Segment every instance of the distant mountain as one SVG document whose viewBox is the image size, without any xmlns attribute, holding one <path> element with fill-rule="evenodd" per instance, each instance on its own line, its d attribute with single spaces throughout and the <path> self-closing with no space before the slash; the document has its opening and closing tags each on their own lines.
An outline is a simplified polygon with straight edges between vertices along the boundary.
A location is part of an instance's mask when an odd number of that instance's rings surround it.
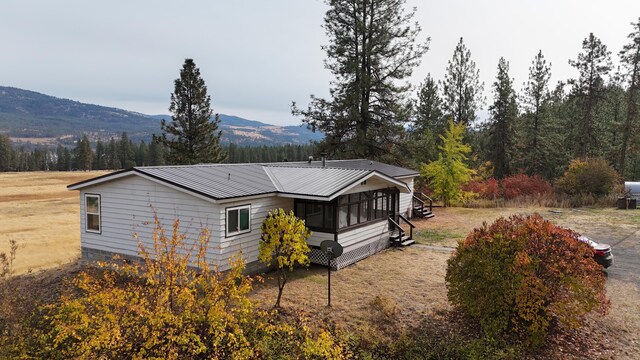
<svg viewBox="0 0 640 360">
<path fill-rule="evenodd" d="M 249 120 L 231 115 L 219 114 L 221 122 L 220 127 L 223 133 L 222 137 L 224 143 L 233 143 L 252 146 L 267 145 L 271 144 L 275 145 L 280 144 L 306 144 L 310 141 L 317 141 L 322 140 L 323 136 L 321 133 L 314 133 L 308 129 L 303 125 L 295 126 L 276 126 L 253 120 Z M 153 115 L 150 117 L 159 120 L 163 119 L 170 121 L 171 115 Z"/>
<path fill-rule="evenodd" d="M 71 100 L 58 98 L 31 91 L 16 88 L 0 86 L 0 133 L 7 133 L 15 142 L 48 144 L 69 143 L 86 133 L 91 139 L 107 139 L 118 136 L 123 132 L 127 132 L 130 138 L 136 140 L 149 140 L 154 133 L 160 134 L 160 119 L 170 120 L 170 115 L 147 115 L 126 110 L 83 103 Z M 220 114 L 224 143 L 234 142 L 241 145 L 288 144 L 305 144 L 312 140 L 322 140 L 322 134 L 312 132 L 303 126 L 276 126 L 228 115 Z"/>
</svg>

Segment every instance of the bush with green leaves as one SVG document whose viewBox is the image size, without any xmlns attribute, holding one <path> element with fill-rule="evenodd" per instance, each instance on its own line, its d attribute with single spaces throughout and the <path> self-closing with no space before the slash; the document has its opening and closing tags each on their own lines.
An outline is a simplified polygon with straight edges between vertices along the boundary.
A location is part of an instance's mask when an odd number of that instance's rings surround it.
<svg viewBox="0 0 640 360">
<path fill-rule="evenodd" d="M 448 261 L 446 279 L 449 301 L 479 322 L 487 339 L 509 339 L 513 336 L 529 347 L 540 347 L 551 328 L 557 325 L 572 328 L 582 326 L 586 314 L 596 311 L 603 315 L 608 311 L 609 303 L 606 298 L 605 281 L 601 266 L 593 260 L 593 250 L 586 244 L 578 240 L 576 232 L 555 226 L 537 214 L 526 217 L 513 216 L 508 219 L 500 218 L 490 225 L 485 224 L 480 228 L 473 230 L 464 241 L 459 242 L 455 252 Z"/>
<path fill-rule="evenodd" d="M 618 175 L 614 168 L 605 160 L 601 158 L 594 158 L 585 160 L 573 160 L 566 171 L 556 182 L 557 187 L 564 192 L 571 195 L 580 194 L 590 194 L 600 196 L 610 194 L 618 181 Z"/>
</svg>

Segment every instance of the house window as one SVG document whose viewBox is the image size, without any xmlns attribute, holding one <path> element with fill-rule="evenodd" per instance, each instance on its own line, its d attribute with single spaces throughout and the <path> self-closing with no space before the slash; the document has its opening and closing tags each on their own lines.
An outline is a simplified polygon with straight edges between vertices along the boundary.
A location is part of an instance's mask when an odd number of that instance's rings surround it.
<svg viewBox="0 0 640 360">
<path fill-rule="evenodd" d="M 327 232 L 334 232 L 334 216 L 335 216 L 333 203 L 327 202 L 297 199 L 295 207 L 295 215 L 305 221 L 305 226 L 314 231 Z"/>
<path fill-rule="evenodd" d="M 101 212 L 100 195 L 85 194 L 85 211 L 86 215 L 85 230 L 87 232 L 97 233 L 101 233 Z"/>
<path fill-rule="evenodd" d="M 341 229 L 376 220 L 386 218 L 394 213 L 389 205 L 391 198 L 398 195 L 394 191 L 386 190 L 378 190 L 376 191 L 369 191 L 340 196 L 338 200 L 338 228 Z"/>
<path fill-rule="evenodd" d="M 226 209 L 226 235 L 231 236 L 248 232 L 250 232 L 250 205 L 243 205 L 245 206 L 240 206 Z"/>
</svg>

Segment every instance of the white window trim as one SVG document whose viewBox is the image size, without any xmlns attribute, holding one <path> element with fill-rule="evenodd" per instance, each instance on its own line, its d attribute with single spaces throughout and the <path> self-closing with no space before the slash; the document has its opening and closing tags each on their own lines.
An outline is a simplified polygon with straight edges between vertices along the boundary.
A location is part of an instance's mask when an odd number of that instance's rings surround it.
<svg viewBox="0 0 640 360">
<path fill-rule="evenodd" d="M 246 205 L 243 205 L 225 208 L 225 237 L 230 237 L 242 234 L 251 232 L 251 205 L 250 204 Z M 228 222 L 229 216 L 229 212 L 238 210 L 238 225 L 240 222 L 240 209 L 248 209 L 249 216 L 248 223 L 248 229 L 244 230 L 241 230 L 233 232 L 229 232 L 229 226 Z"/>
<path fill-rule="evenodd" d="M 85 219 L 85 232 L 99 234 L 101 234 L 102 230 L 102 226 L 101 205 L 101 195 L 99 194 L 85 194 L 85 201 L 84 205 L 85 215 L 84 213 Z M 87 203 L 87 198 L 89 198 L 90 197 L 94 197 L 98 199 L 98 213 L 89 212 L 88 210 Z M 99 229 L 97 230 L 89 229 L 88 226 L 88 215 L 98 215 L 99 223 Z"/>
</svg>

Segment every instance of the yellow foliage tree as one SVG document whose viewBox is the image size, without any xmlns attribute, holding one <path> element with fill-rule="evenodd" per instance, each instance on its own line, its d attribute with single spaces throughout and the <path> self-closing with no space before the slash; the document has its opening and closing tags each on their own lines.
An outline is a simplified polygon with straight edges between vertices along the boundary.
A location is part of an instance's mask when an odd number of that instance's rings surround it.
<svg viewBox="0 0 640 360">
<path fill-rule="evenodd" d="M 287 280 L 287 268 L 290 272 L 296 264 L 308 266 L 310 262 L 308 255 L 310 249 L 306 241 L 311 233 L 306 227 L 304 221 L 296 217 L 292 211 L 287 213 L 282 209 L 277 209 L 270 212 L 261 226 L 262 234 L 259 250 L 259 260 L 268 266 L 275 265 L 277 271 L 278 285 L 278 295 L 275 307 L 280 307 L 280 303 L 283 290 Z"/>
<path fill-rule="evenodd" d="M 471 147 L 463 143 L 463 138 L 465 127 L 464 123 L 454 124 L 453 120 L 449 120 L 449 126 L 444 135 L 440 135 L 443 144 L 438 147 L 440 151 L 438 155 L 438 159 L 426 165 L 423 165 L 421 169 L 422 174 L 428 179 L 435 196 L 442 199 L 445 206 L 449 206 L 452 201 L 459 201 L 472 194 L 461 189 L 461 185 L 470 181 L 475 171 L 469 168 L 465 163 L 467 159 L 466 154 L 471 153 Z"/>
</svg>

